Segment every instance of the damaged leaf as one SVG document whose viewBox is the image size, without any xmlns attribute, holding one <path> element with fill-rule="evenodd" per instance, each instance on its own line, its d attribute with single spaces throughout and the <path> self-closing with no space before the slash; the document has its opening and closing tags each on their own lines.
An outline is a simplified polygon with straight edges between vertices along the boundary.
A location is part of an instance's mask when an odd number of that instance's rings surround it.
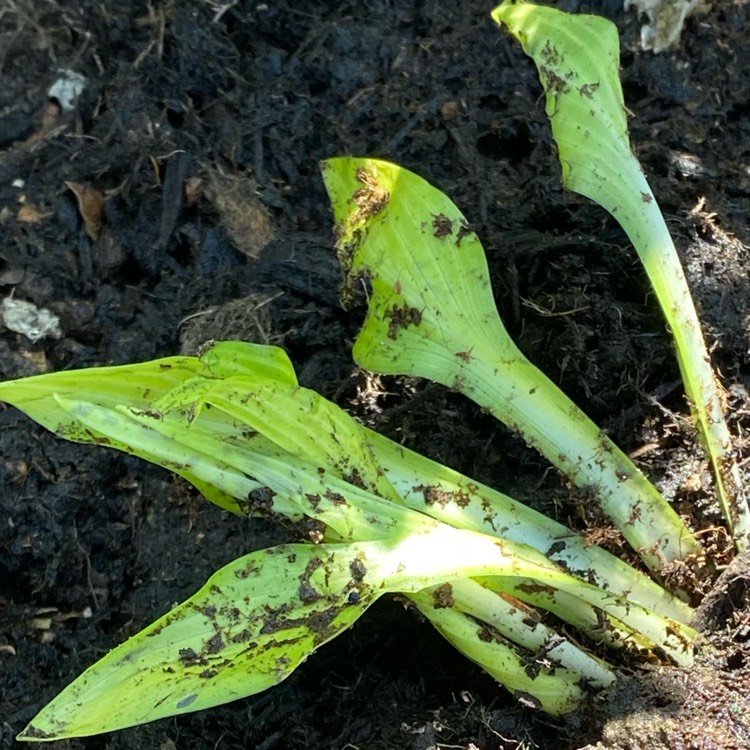
<svg viewBox="0 0 750 750">
<path fill-rule="evenodd" d="M 379 373 L 427 377 L 472 398 L 525 439 L 577 486 L 590 490 L 605 515 L 610 518 L 651 570 L 658 571 L 670 561 L 701 557 L 701 547 L 684 523 L 635 465 L 564 393 L 524 356 L 508 335 L 496 309 L 483 247 L 460 211 L 443 193 L 412 172 L 388 162 L 363 158 L 336 158 L 323 163 L 323 176 L 334 208 L 338 250 L 349 287 L 364 276 L 371 286 L 366 319 L 352 350 L 358 365 Z"/>
</svg>

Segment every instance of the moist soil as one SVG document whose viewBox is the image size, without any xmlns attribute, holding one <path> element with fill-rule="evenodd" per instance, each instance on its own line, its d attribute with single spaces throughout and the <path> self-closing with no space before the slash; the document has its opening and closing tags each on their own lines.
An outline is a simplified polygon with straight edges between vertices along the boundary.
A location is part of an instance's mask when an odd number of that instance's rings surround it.
<svg viewBox="0 0 750 750">
<path fill-rule="evenodd" d="M 627 555 L 587 502 L 509 431 L 458 395 L 425 381 L 371 376 L 353 365 L 350 352 L 364 309 L 342 310 L 330 212 L 319 171 L 319 159 L 343 154 L 385 157 L 418 172 L 453 198 L 484 241 L 500 313 L 520 347 L 622 446 L 703 534 L 724 566 L 732 558 L 714 506 L 708 472 L 692 431 L 670 338 L 633 249 L 608 214 L 564 190 L 534 66 L 488 18 L 492 3 L 397 0 L 281 2 L 3 0 L 0 17 L 0 295 L 48 309 L 60 317 L 61 333 L 36 340 L 0 327 L 0 378 L 195 352 L 206 340 L 237 338 L 285 346 L 304 385 L 314 388 L 386 435 L 535 506 Z M 706 599 L 700 622 L 706 634 L 695 671 L 649 670 L 625 663 L 619 687 L 565 720 L 553 720 L 516 702 L 395 598 L 384 599 L 283 683 L 265 693 L 218 708 L 107 735 L 61 743 L 66 748 L 386 748 L 674 748 L 749 748 L 750 626 L 748 566 L 738 557 Z M 288 539 L 279 528 L 222 513 L 168 472 L 103 448 L 66 444 L 7 406 L 0 413 L 0 745 L 7 748 L 34 714 L 84 668 L 196 590 L 212 571 L 241 554 Z M 658 55 L 639 49 L 641 20 L 616 2 L 567 2 L 558 6 L 607 14 L 622 33 L 622 75 L 632 138 L 681 253 L 726 394 L 732 429 L 741 439 L 748 417 L 750 190 L 750 3 L 726 0 L 688 21 L 678 48 Z M 85 76 L 86 87 L 70 108 L 65 93 L 48 94 L 64 69 Z"/>
</svg>

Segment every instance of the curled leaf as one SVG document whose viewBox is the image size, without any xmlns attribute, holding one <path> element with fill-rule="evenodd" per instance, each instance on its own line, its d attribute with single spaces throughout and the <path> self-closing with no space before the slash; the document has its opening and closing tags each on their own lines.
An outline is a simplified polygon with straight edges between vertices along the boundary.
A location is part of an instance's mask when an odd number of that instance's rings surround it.
<svg viewBox="0 0 750 750">
<path fill-rule="evenodd" d="M 587 490 L 651 569 L 659 572 L 669 561 L 701 557 L 702 550 L 684 522 L 630 460 L 565 394 L 523 355 L 510 338 L 495 307 L 483 247 L 459 210 L 443 193 L 418 176 L 396 165 L 375 159 L 337 158 L 324 163 L 323 174 L 336 217 L 337 247 L 350 284 L 365 276 L 371 285 L 367 317 L 353 348 L 355 360 L 363 367 L 382 373 L 427 377 L 467 395 L 519 434 L 578 486 Z"/>
</svg>

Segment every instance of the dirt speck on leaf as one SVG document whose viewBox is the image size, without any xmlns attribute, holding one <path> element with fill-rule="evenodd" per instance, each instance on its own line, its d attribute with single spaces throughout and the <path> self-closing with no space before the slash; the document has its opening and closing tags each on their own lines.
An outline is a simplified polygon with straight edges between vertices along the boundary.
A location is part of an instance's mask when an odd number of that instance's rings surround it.
<svg viewBox="0 0 750 750">
<path fill-rule="evenodd" d="M 411 307 L 406 304 L 401 306 L 394 304 L 391 309 L 387 311 L 386 316 L 390 319 L 388 333 L 389 338 L 396 339 L 400 330 L 412 326 L 418 326 L 422 320 L 422 314 L 417 308 Z"/>
</svg>

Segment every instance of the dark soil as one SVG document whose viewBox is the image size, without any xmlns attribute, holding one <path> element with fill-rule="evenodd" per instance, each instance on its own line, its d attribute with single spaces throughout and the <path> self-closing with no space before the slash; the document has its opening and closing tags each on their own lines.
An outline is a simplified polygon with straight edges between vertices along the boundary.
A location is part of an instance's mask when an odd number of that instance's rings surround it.
<svg viewBox="0 0 750 750">
<path fill-rule="evenodd" d="M 363 311 L 343 312 L 338 299 L 340 275 L 332 248 L 332 223 L 317 161 L 339 153 L 389 158 L 417 171 L 450 195 L 469 218 L 487 248 L 498 305 L 519 346 L 628 451 L 637 450 L 643 467 L 680 509 L 706 528 L 717 525 L 707 473 L 691 429 L 668 333 L 634 252 L 615 223 L 589 201 L 564 193 L 534 66 L 488 18 L 492 3 L 401 0 L 227 3 L 204 0 L 4 0 L 0 6 L 0 292 L 58 313 L 65 335 L 36 341 L 0 328 L 0 377 L 6 379 L 51 370 L 144 360 L 183 351 L 192 353 L 207 339 L 237 338 L 276 343 L 287 348 L 302 380 L 386 434 L 580 528 L 598 521 L 534 452 L 465 400 L 434 385 L 400 379 L 370 378 L 352 366 L 350 351 Z M 747 574 L 740 570 L 721 590 L 705 623 L 714 634 L 695 673 L 713 676 L 714 683 L 664 669 L 644 689 L 642 676 L 624 680 L 619 696 L 565 721 L 554 721 L 520 706 L 396 600 L 381 601 L 355 626 L 272 691 L 218 709 L 63 745 L 69 748 L 480 748 L 577 748 L 603 740 L 607 748 L 748 748 Z M 168 473 L 124 455 L 60 441 L 7 407 L 0 414 L 0 746 L 6 747 L 40 708 L 85 667 L 197 589 L 213 570 L 242 553 L 284 539 L 280 530 L 225 515 Z M 601 11 L 617 22 L 623 34 L 622 72 L 633 142 L 683 255 L 738 435 L 749 419 L 750 269 L 750 5 L 747 0 L 715 1 L 712 12 L 689 21 L 678 50 L 659 55 L 639 51 L 639 20 L 616 2 L 564 0 L 560 7 Z M 84 74 L 89 83 L 73 111 L 65 112 L 46 94 L 62 68 Z M 86 224 L 68 182 L 83 195 Z M 106 196 L 100 222 L 94 208 Z"/>
</svg>

